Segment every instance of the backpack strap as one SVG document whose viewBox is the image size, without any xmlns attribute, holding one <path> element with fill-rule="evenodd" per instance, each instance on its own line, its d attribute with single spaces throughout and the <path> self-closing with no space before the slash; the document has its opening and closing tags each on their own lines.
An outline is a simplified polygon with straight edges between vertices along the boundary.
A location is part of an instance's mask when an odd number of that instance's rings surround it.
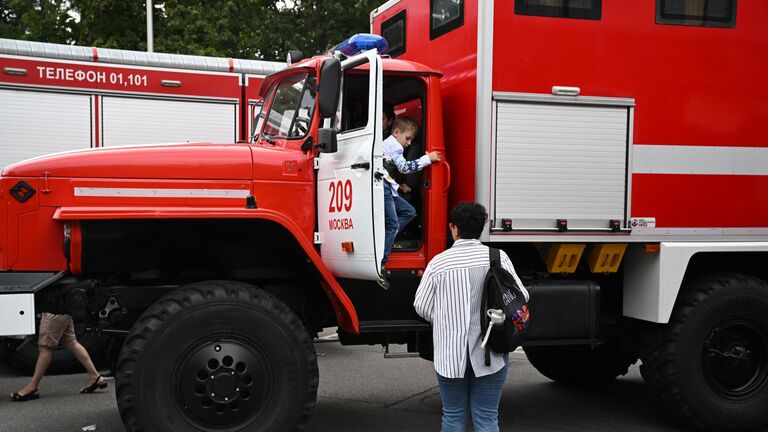
<svg viewBox="0 0 768 432">
<path fill-rule="evenodd" d="M 499 249 L 491 247 L 489 247 L 489 251 L 490 267 L 493 268 L 501 268 L 500 251 Z"/>
<path fill-rule="evenodd" d="M 489 247 L 489 256 L 490 268 L 492 269 L 501 267 L 500 260 L 500 252 L 498 248 Z M 485 323 L 487 319 L 485 312 L 487 308 L 487 291 L 491 285 L 486 277 L 486 279 L 483 292 L 481 313 L 483 314 L 482 319 L 482 323 Z M 485 365 L 489 367 L 491 362 L 490 357 L 490 346 L 486 344 L 484 355 Z M 496 278 L 495 277 L 489 268 L 489 276 Z M 484 333 L 487 329 L 487 325 L 482 329 Z"/>
</svg>

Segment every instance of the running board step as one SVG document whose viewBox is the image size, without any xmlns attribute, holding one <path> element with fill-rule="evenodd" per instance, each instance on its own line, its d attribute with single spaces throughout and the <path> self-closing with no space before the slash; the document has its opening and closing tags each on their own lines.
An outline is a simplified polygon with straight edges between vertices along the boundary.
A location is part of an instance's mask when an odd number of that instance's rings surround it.
<svg viewBox="0 0 768 432">
<path fill-rule="evenodd" d="M 378 333 L 401 332 L 410 332 L 414 331 L 419 332 L 426 332 L 431 331 L 431 327 L 429 323 L 417 320 L 383 320 L 381 321 L 360 321 L 359 324 L 361 334 L 366 333 Z"/>
<path fill-rule="evenodd" d="M 392 353 L 389 349 L 389 344 L 384 345 L 385 351 L 383 355 L 385 359 L 389 359 L 412 358 L 418 358 L 420 353 L 416 352 L 398 352 Z"/>
</svg>

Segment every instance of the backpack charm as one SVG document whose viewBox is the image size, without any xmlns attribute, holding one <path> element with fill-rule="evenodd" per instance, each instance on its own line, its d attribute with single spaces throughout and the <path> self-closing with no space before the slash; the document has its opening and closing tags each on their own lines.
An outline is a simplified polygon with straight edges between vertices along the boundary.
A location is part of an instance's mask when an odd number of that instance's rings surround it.
<svg viewBox="0 0 768 432">
<path fill-rule="evenodd" d="M 527 305 L 523 305 L 521 310 L 517 310 L 514 319 L 514 327 L 515 333 L 521 333 L 525 331 L 528 327 L 529 322 L 530 318 L 530 314 Z"/>
<path fill-rule="evenodd" d="M 486 312 L 490 320 L 490 324 L 483 340 L 481 347 L 485 347 L 487 343 L 494 325 L 500 325 L 504 323 L 506 317 L 502 309 L 490 309 Z"/>
</svg>

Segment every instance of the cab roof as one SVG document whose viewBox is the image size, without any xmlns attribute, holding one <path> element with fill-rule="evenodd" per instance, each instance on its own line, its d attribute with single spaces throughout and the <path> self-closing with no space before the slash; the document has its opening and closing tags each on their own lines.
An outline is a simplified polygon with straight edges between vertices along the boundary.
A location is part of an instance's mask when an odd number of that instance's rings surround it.
<svg viewBox="0 0 768 432">
<path fill-rule="evenodd" d="M 263 97 L 266 91 L 273 83 L 298 70 L 312 71 L 317 70 L 318 64 L 325 60 L 333 57 L 330 55 L 319 55 L 293 64 L 282 70 L 269 75 L 263 81 L 258 94 Z M 400 74 L 434 75 L 441 78 L 442 74 L 420 63 L 411 61 L 388 58 L 382 58 L 383 71 Z M 369 66 L 366 63 L 355 68 L 361 70 L 367 70 Z"/>
<path fill-rule="evenodd" d="M 441 75 L 440 73 L 420 63 L 411 61 L 383 57 L 383 71 L 411 73 L 428 74 Z M 333 57 L 329 55 L 321 55 L 306 59 L 301 61 L 287 67 L 286 69 L 290 69 L 296 67 L 303 67 L 316 68 L 320 62 Z M 357 67 L 361 69 L 367 69 L 367 63 Z"/>
</svg>

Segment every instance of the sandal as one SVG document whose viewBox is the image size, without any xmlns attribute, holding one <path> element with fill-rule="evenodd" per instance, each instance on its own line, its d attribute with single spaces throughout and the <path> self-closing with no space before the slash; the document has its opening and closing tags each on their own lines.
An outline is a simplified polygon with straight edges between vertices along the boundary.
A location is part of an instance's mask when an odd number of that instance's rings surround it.
<svg viewBox="0 0 768 432">
<path fill-rule="evenodd" d="M 37 389 L 36 389 L 26 394 L 22 395 L 15 391 L 10 397 L 11 401 L 16 402 L 22 402 L 39 399 L 40 396 Z"/>
<path fill-rule="evenodd" d="M 107 384 L 108 385 L 106 381 L 100 381 L 104 379 L 103 378 L 100 374 L 93 383 L 87 387 L 82 389 L 79 393 L 92 393 L 98 389 L 103 389 L 107 388 Z"/>
</svg>

